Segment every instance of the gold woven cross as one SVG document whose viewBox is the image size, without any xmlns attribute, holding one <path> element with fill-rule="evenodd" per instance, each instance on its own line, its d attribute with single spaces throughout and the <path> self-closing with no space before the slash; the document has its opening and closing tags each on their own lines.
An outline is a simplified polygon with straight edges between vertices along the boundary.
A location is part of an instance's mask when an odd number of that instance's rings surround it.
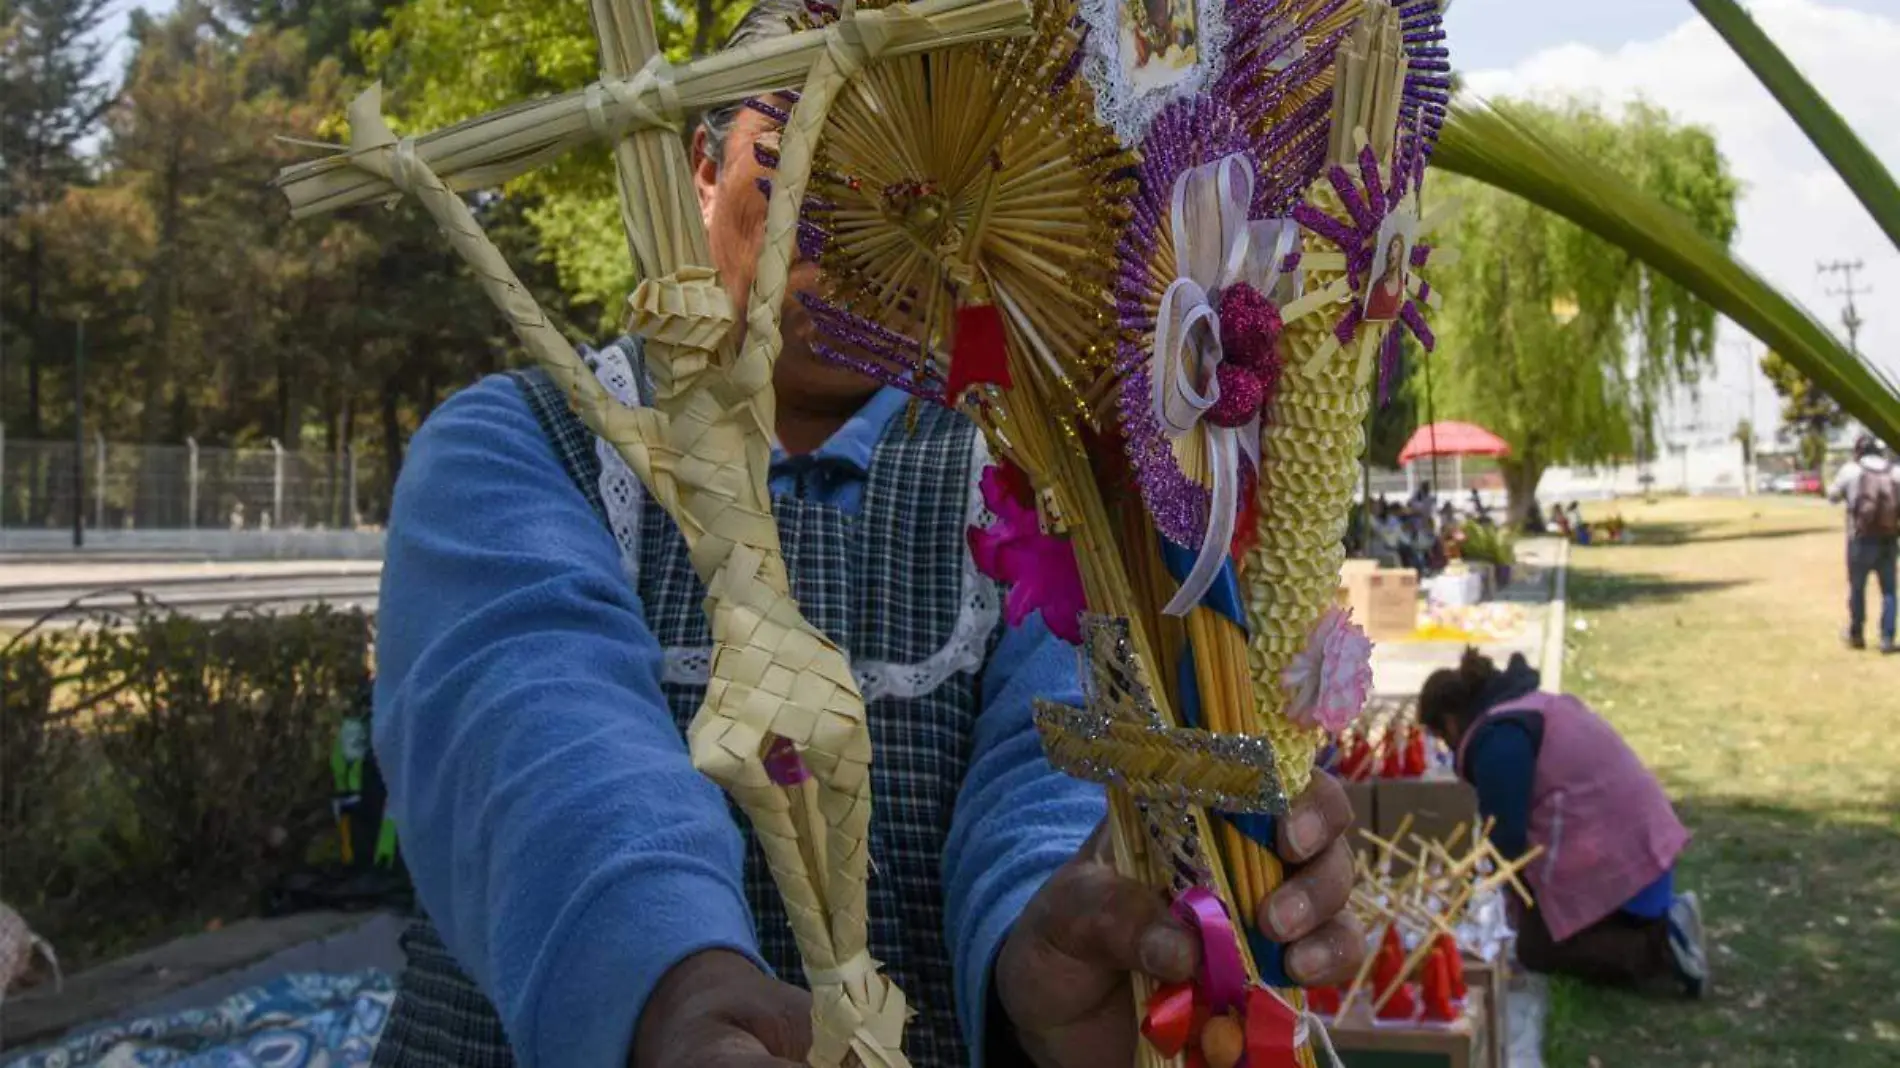
<svg viewBox="0 0 1900 1068">
<path fill-rule="evenodd" d="M 865 896 L 871 753 L 863 703 L 842 651 L 802 617 L 793 601 L 766 483 L 775 426 L 771 368 L 780 348 L 779 315 L 794 250 L 797 218 L 819 130 L 832 100 L 859 68 L 882 57 L 979 42 L 1027 29 L 1030 12 L 1024 0 L 929 0 L 858 12 L 850 1 L 832 24 L 674 67 L 660 55 L 649 9 L 634 0 L 592 0 L 592 17 L 602 50 L 602 80 L 582 91 L 512 108 L 417 138 L 396 139 L 380 114 L 380 90 L 367 91 L 350 106 L 351 143 L 344 152 L 285 170 L 278 178 L 298 217 L 407 194 L 417 197 L 471 268 L 535 360 L 559 383 L 578 416 L 621 454 L 680 529 L 704 585 L 714 649 L 706 697 L 687 734 L 694 765 L 727 789 L 749 815 L 787 908 L 814 997 L 813 1068 L 901 1066 L 906 1003 L 867 952 Z M 618 405 L 558 332 L 486 236 L 456 190 L 499 184 L 592 140 L 612 142 L 622 218 L 640 282 L 630 299 L 632 328 L 643 336 L 656 390 L 651 409 Z M 758 269 L 746 312 L 743 349 L 736 341 L 734 302 L 713 271 L 680 128 L 693 111 L 796 86 L 802 90 L 783 136 Z M 796 775 L 767 766 L 791 747 Z"/>
</svg>

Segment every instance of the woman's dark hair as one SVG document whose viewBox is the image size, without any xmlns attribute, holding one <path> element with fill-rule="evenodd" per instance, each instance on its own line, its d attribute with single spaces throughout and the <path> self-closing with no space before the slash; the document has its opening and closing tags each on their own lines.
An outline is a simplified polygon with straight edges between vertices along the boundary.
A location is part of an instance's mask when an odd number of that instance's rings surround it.
<svg viewBox="0 0 1900 1068">
<path fill-rule="evenodd" d="M 1429 676 L 1420 693 L 1417 710 L 1421 724 L 1434 733 L 1455 743 L 1470 719 L 1483 710 L 1479 707 L 1480 697 L 1500 672 L 1494 662 L 1474 647 L 1467 647 L 1457 669 L 1442 669 Z"/>
</svg>

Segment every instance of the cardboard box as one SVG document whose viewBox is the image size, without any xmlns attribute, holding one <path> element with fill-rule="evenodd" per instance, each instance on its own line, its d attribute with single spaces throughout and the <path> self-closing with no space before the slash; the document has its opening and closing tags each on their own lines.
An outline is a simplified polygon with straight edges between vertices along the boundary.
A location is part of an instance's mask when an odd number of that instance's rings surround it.
<svg viewBox="0 0 1900 1068">
<path fill-rule="evenodd" d="M 1417 627 L 1418 599 L 1418 575 L 1412 570 L 1355 567 L 1342 571 L 1341 603 L 1352 609 L 1353 618 L 1374 641 L 1408 637 Z"/>
<path fill-rule="evenodd" d="M 1464 1019 L 1449 1025 L 1394 1026 L 1373 1024 L 1366 1010 L 1358 1007 L 1330 1025 L 1330 1036 L 1345 1068 L 1484 1068 L 1483 1052 L 1488 1041 L 1490 1008 L 1483 991 L 1473 987 L 1467 1001 Z"/>
<path fill-rule="evenodd" d="M 1475 790 L 1461 779 L 1380 780 L 1376 782 L 1375 833 L 1390 841 L 1409 814 L 1411 820 L 1405 836 L 1416 836 L 1429 841 L 1443 841 L 1462 825 L 1466 834 L 1470 833 L 1480 822 Z M 1401 875 L 1408 869 L 1402 864 L 1397 864 L 1394 872 Z"/>
<path fill-rule="evenodd" d="M 1464 977 L 1469 992 L 1482 991 L 1487 1005 L 1493 1006 L 1481 1063 L 1484 1068 L 1508 1068 L 1509 1040 L 1507 993 L 1509 975 L 1507 963 L 1501 958 L 1494 963 L 1467 957 L 1464 962 Z"/>
</svg>

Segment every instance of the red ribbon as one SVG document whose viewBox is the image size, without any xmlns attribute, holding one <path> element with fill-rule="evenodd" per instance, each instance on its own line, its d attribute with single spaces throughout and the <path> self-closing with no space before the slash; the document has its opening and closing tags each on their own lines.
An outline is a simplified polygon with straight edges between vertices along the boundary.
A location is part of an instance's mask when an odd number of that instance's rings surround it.
<svg viewBox="0 0 1900 1068">
<path fill-rule="evenodd" d="M 1297 1049 L 1298 1013 L 1287 1003 L 1269 990 L 1248 987 L 1235 929 L 1224 905 L 1208 889 L 1195 887 L 1178 897 L 1173 907 L 1174 914 L 1195 929 L 1201 941 L 1202 965 L 1195 982 L 1163 985 L 1148 999 L 1141 1025 L 1141 1034 L 1166 1058 L 1186 1053 L 1188 1068 L 1208 1068 L 1207 1059 L 1198 1042 L 1208 1019 L 1237 1011 L 1241 1013 L 1245 1050 L 1238 1068 L 1298 1068 Z"/>
<path fill-rule="evenodd" d="M 1299 1018 L 1290 1005 L 1269 990 L 1255 988 L 1248 992 L 1245 1026 L 1247 1055 L 1244 1068 L 1299 1068 L 1295 1040 Z"/>
<path fill-rule="evenodd" d="M 985 383 L 1007 388 L 1012 385 L 1007 356 L 1005 328 L 1000 313 L 994 305 L 974 305 L 957 308 L 955 330 L 946 389 L 947 400 L 953 405 L 971 385 Z"/>
<path fill-rule="evenodd" d="M 1141 1033 L 1163 1056 L 1174 1057 L 1183 1051 L 1198 1031 L 1196 996 L 1192 984 L 1178 983 L 1161 987 L 1150 996 L 1141 1025 Z"/>
</svg>

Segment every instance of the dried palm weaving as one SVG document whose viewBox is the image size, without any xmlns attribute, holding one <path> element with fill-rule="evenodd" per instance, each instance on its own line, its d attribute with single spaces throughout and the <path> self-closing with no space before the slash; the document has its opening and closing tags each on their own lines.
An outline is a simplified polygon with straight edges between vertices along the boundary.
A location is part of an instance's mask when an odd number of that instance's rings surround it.
<svg viewBox="0 0 1900 1068">
<path fill-rule="evenodd" d="M 1002 462 L 984 481 L 996 525 L 971 535 L 981 561 L 1057 632 L 1084 645 L 1089 708 L 1042 707 L 1038 717 L 1051 758 L 1068 772 L 1110 783 L 1118 865 L 1172 892 L 1244 989 L 1138 989 L 1149 1032 L 1143 1064 L 1178 1064 L 1214 1051 L 1178 1029 L 1184 1005 L 1245 1025 L 1251 1066 L 1314 1063 L 1297 992 L 1256 998 L 1264 981 L 1285 985 L 1276 948 L 1249 928 L 1252 908 L 1281 878 L 1257 814 L 1277 812 L 1307 782 L 1321 729 L 1357 712 L 1367 693 L 1369 642 L 1331 605 L 1374 371 L 1392 372 L 1396 317 L 1429 346 L 1419 305 L 1429 302 L 1418 188 L 1446 90 L 1436 4 L 1254 2 L 1201 8 L 1223 20 L 1221 61 L 1179 98 L 1151 107 L 1118 93 L 1115 108 L 1087 108 L 1101 63 L 1085 39 L 1102 21 L 1059 0 L 1042 0 L 1031 37 L 879 63 L 833 104 L 799 240 L 826 271 L 834 298 L 807 300 L 833 359 L 972 415 Z"/>
<path fill-rule="evenodd" d="M 814 995 L 813 1066 L 901 1066 L 905 1000 L 866 952 L 865 893 L 871 756 L 862 700 L 841 651 L 801 617 L 792 599 L 766 484 L 774 421 L 770 376 L 804 170 L 827 101 L 867 62 L 881 56 L 982 40 L 1020 29 L 1026 11 L 1017 0 L 931 0 L 862 13 L 845 8 L 827 26 L 676 68 L 659 56 L 650 13 L 643 4 L 596 0 L 592 12 L 602 54 L 603 80 L 582 93 L 510 109 L 425 138 L 396 140 L 380 117 L 380 93 L 370 90 L 350 108 L 351 144 L 334 157 L 287 170 L 279 179 L 300 215 L 399 193 L 418 197 L 586 424 L 619 451 L 683 533 L 707 593 L 714 648 L 706 698 L 688 736 L 694 764 L 733 794 L 753 824 L 787 908 Z M 618 406 L 547 320 L 436 166 L 463 186 L 523 172 L 592 136 L 612 142 L 623 218 L 642 281 L 631 298 L 633 328 L 644 336 L 657 392 L 652 409 Z M 783 136 L 787 181 L 771 206 L 742 349 L 735 344 L 733 302 L 713 273 L 679 130 L 684 110 L 784 89 L 800 83 L 806 103 Z"/>
<path fill-rule="evenodd" d="M 1048 748 L 1063 768 L 1110 782 L 1121 868 L 1177 893 L 1177 909 L 1203 931 L 1210 980 L 1170 991 L 1136 983 L 1150 1026 L 1146 1066 L 1212 1053 L 1156 1011 L 1205 1007 L 1229 1029 L 1244 1027 L 1251 1068 L 1314 1063 L 1298 993 L 1274 994 L 1276 950 L 1247 929 L 1251 907 L 1280 877 L 1270 853 L 1227 816 L 1275 812 L 1308 778 L 1315 723 L 1337 706 L 1353 633 L 1326 615 L 1370 375 L 1392 332 L 1368 302 L 1375 292 L 1406 296 L 1399 314 L 1424 341 L 1416 189 L 1435 119 L 1436 0 L 1411 4 L 1204 0 L 1192 25 L 1140 30 L 1193 91 L 1159 104 L 1123 92 L 1111 114 L 1097 95 L 1103 6 L 1040 0 L 1031 16 L 1017 0 L 932 0 L 869 11 L 812 3 L 813 29 L 676 69 L 658 57 L 649 13 L 638 5 L 595 0 L 604 77 L 584 92 L 507 110 L 422 138 L 397 140 L 382 122 L 374 91 L 351 107 L 351 146 L 281 177 L 299 215 L 404 193 L 422 201 L 589 427 L 617 448 L 683 532 L 706 589 L 715 649 L 705 704 L 688 734 L 694 763 L 736 796 L 765 847 L 815 993 L 813 1065 L 899 1065 L 905 1001 L 865 953 L 864 891 L 870 755 L 863 705 L 842 654 L 792 604 L 765 486 L 774 419 L 770 382 L 789 267 L 800 249 L 824 264 L 838 301 L 811 305 L 835 357 L 971 413 L 1004 463 L 984 476 L 997 523 L 971 543 L 1056 630 L 1086 645 L 1088 710 L 1042 709 Z M 619 407 L 556 333 L 452 190 L 521 173 L 592 137 L 612 142 L 629 243 L 643 280 L 631 298 L 633 327 L 646 338 L 657 394 L 650 410 Z M 785 121 L 742 348 L 731 300 L 712 272 L 677 128 L 685 109 L 747 98 Z M 1397 257 L 1384 253 L 1392 219 L 1405 222 Z M 1336 244 L 1338 252 L 1300 251 L 1310 237 Z"/>
</svg>

